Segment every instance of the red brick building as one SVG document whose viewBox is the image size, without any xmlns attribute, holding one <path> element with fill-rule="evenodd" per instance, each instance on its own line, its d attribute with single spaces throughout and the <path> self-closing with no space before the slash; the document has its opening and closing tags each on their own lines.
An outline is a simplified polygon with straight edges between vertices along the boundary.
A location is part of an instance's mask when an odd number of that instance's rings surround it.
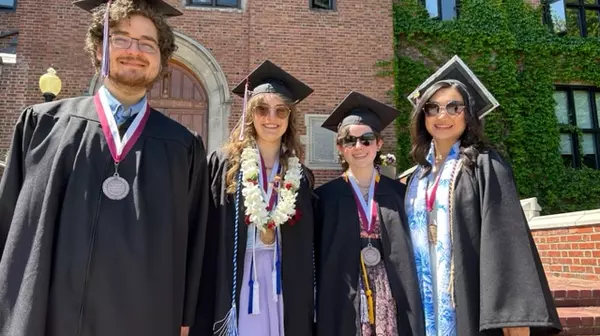
<svg viewBox="0 0 600 336">
<path fill-rule="evenodd" d="M 317 127 L 323 119 L 312 115 L 326 115 L 353 89 L 390 104 L 387 93 L 393 86 L 393 79 L 377 77 L 376 61 L 391 59 L 393 55 L 392 0 L 367 1 L 355 0 L 334 1 L 322 0 L 282 0 L 274 2 L 258 0 L 167 0 L 185 14 L 170 21 L 176 32 L 179 49 L 175 54 L 168 75 L 158 81 L 150 94 L 151 105 L 202 134 L 208 150 L 214 150 L 226 137 L 230 128 L 238 120 L 241 110 L 241 99 L 231 94 L 231 88 L 267 57 L 311 86 L 316 91 L 298 106 L 304 117 L 299 118 L 303 134 L 311 127 L 305 140 L 309 166 L 316 170 L 320 181 L 338 172 L 334 170 L 324 171 L 319 168 L 338 167 L 331 160 L 336 154 L 331 152 L 333 137 Z M 52 65 L 64 85 L 57 99 L 93 93 L 97 86 L 92 64 L 83 51 L 84 38 L 91 15 L 72 5 L 70 0 L 54 0 L 43 5 L 37 0 L 1 0 L 0 9 L 5 2 L 14 7 L 0 11 L 0 52 L 4 63 L 0 68 L 0 152 L 8 149 L 14 123 L 24 107 L 44 100 L 38 86 L 39 77 Z M 393 126 L 385 130 L 387 150 L 393 150 L 395 141 Z"/>
</svg>

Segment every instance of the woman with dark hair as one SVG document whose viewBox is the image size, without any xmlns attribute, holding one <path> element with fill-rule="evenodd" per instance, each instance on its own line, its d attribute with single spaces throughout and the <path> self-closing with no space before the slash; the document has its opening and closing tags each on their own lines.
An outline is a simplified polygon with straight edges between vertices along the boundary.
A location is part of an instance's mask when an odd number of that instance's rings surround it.
<svg viewBox="0 0 600 336">
<path fill-rule="evenodd" d="M 379 336 L 422 335 L 418 330 L 423 330 L 416 271 L 412 262 L 409 236 L 404 218 L 404 186 L 387 177 L 380 175 L 375 167 L 379 158 L 378 152 L 383 144 L 380 132 L 398 116 L 397 110 L 356 92 L 351 92 L 324 123 L 323 127 L 337 133 L 337 144 L 344 174 L 316 189 L 318 200 L 315 210 L 317 280 L 317 334 L 324 336 Z"/>
<path fill-rule="evenodd" d="M 424 83 L 409 97 L 415 106 L 411 123 L 412 157 L 419 165 L 408 175 L 406 208 L 415 261 L 427 336 L 514 335 L 546 335 L 560 332 L 561 327 L 539 256 L 523 213 L 511 168 L 499 154 L 485 143 L 480 118 L 499 105 L 495 99 L 458 57 L 455 57 Z"/>
<path fill-rule="evenodd" d="M 253 336 L 312 336 L 314 324 L 313 212 L 312 208 L 313 174 L 299 162 L 301 147 L 296 121 L 298 117 L 296 105 L 312 93 L 312 89 L 268 60 L 258 67 L 232 91 L 245 99 L 242 119 L 233 130 L 228 142 L 210 156 L 208 166 L 211 195 L 208 218 L 206 260 L 203 266 L 203 274 L 214 274 L 213 278 L 205 280 L 211 283 L 201 285 L 200 301 L 195 323 L 190 332 L 191 336 L 226 335 Z"/>
</svg>

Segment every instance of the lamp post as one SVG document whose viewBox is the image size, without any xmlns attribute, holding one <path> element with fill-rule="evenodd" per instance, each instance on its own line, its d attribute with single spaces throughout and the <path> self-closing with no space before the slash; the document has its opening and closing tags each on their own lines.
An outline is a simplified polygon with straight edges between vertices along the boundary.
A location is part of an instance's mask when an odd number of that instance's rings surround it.
<svg viewBox="0 0 600 336">
<path fill-rule="evenodd" d="M 39 80 L 39 87 L 41 92 L 42 92 L 46 102 L 49 102 L 55 99 L 58 94 L 60 93 L 62 84 L 61 79 L 56 75 L 56 71 L 52 68 L 48 68 L 46 73 L 41 76 Z"/>
</svg>

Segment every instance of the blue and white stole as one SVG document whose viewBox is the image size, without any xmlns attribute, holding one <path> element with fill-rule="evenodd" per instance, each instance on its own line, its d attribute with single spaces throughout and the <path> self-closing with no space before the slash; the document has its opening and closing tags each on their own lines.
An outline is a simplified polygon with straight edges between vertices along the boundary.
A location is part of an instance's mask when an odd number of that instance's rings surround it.
<svg viewBox="0 0 600 336">
<path fill-rule="evenodd" d="M 452 240 L 449 209 L 450 201 L 450 187 L 456 173 L 461 165 L 459 157 L 460 149 L 460 141 L 453 145 L 438 175 L 439 180 L 434 180 L 432 172 L 427 177 L 419 178 L 423 170 L 422 166 L 418 167 L 410 183 L 406 200 L 406 207 L 414 255 L 422 301 L 427 336 L 456 336 L 456 313 L 453 300 L 451 270 L 452 260 Z M 437 224 L 437 239 L 432 243 L 431 248 L 435 248 L 435 261 L 431 256 L 428 226 L 432 220 Z M 433 167 L 435 163 L 434 158 L 435 149 L 432 141 L 427 160 Z M 427 198 L 435 198 L 434 209 L 431 213 L 431 219 L 427 207 Z M 432 191 L 436 194 L 431 195 Z"/>
</svg>

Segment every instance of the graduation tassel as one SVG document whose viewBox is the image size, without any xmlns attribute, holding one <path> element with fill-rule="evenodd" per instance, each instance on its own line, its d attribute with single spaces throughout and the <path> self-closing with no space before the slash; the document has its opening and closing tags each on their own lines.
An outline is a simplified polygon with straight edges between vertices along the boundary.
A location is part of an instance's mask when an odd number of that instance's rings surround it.
<svg viewBox="0 0 600 336">
<path fill-rule="evenodd" d="M 232 300 L 230 309 L 224 318 L 216 322 L 213 326 L 213 332 L 218 336 L 239 336 L 236 299 L 237 289 L 237 265 L 238 243 L 239 212 L 239 207 L 241 196 L 242 172 L 240 169 L 238 176 L 235 204 L 234 238 L 233 254 L 232 258 L 233 272 L 232 291 L 231 296 Z"/>
<path fill-rule="evenodd" d="M 104 17 L 103 36 L 103 45 L 102 52 L 103 50 L 101 73 L 101 77 L 104 78 L 108 77 L 109 73 L 109 35 L 108 37 L 109 31 L 109 20 L 110 12 L 111 0 L 109 0 L 106 6 L 106 12 Z"/>
<path fill-rule="evenodd" d="M 373 326 L 375 322 L 374 317 L 374 306 L 372 292 L 369 285 L 367 272 L 366 269 L 363 258 L 361 252 L 361 266 L 364 279 L 364 284 L 368 307 L 368 315 L 369 323 Z"/>
<path fill-rule="evenodd" d="M 246 110 L 247 106 L 248 96 L 249 90 L 248 92 L 249 80 L 247 79 L 245 84 L 245 88 L 243 102 L 242 121 L 241 130 L 239 138 L 240 141 L 244 139 L 245 123 Z"/>
<path fill-rule="evenodd" d="M 360 313 L 361 323 L 365 323 L 363 324 L 369 323 L 368 309 L 367 304 L 367 298 L 365 293 L 364 288 L 361 287 L 360 294 Z"/>
<path fill-rule="evenodd" d="M 313 259 L 313 322 L 316 323 L 317 319 L 317 296 L 316 275 L 316 268 L 315 259 L 314 242 L 313 245 L 312 255 Z"/>
</svg>

